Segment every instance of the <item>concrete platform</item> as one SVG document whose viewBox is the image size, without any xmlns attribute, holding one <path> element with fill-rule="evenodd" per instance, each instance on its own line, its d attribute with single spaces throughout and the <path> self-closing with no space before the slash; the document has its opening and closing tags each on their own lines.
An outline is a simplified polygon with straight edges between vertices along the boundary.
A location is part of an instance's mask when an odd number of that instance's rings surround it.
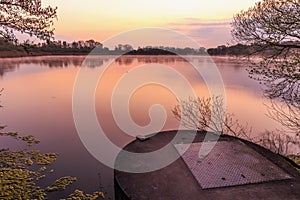
<svg viewBox="0 0 300 200">
<path fill-rule="evenodd" d="M 156 171 L 144 173 L 128 173 L 115 170 L 115 185 L 116 193 L 115 197 L 117 200 L 134 199 L 164 199 L 162 200 L 175 199 L 189 200 L 198 199 L 239 199 L 243 200 L 252 199 L 267 199 L 274 200 L 291 199 L 300 200 L 300 174 L 290 163 L 280 156 L 253 143 L 235 138 L 230 136 L 221 136 L 215 146 L 207 156 L 203 157 L 198 156 L 199 146 L 203 141 L 204 137 L 204 133 L 198 132 L 192 144 L 187 151 L 174 162 L 167 166 Z M 131 152 L 142 153 L 151 152 L 160 148 L 172 141 L 174 146 L 171 153 L 179 155 L 180 149 L 184 144 L 179 144 L 172 140 L 178 131 L 168 131 L 159 133 L 145 141 L 136 140 L 126 146 L 124 149 Z M 118 165 L 126 159 L 123 154 L 119 154 L 115 164 Z M 189 130 L 183 132 L 180 137 L 184 138 L 190 134 Z M 131 166 L 135 167 L 137 161 L 133 161 Z M 212 142 L 215 135 L 211 134 Z"/>
</svg>

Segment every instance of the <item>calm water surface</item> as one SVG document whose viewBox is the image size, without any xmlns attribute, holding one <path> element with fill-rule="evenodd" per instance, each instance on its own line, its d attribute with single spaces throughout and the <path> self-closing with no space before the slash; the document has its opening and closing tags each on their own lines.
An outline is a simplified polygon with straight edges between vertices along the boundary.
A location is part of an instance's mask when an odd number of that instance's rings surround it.
<svg viewBox="0 0 300 200">
<path fill-rule="evenodd" d="M 99 162 L 90 155 L 81 142 L 76 130 L 72 114 L 72 93 L 76 76 L 84 57 L 80 56 L 58 57 L 45 57 L 0 59 L 0 87 L 4 89 L 1 98 L 0 123 L 7 125 L 7 131 L 17 131 L 22 134 L 32 134 L 41 140 L 41 144 L 35 147 L 44 152 L 56 152 L 60 155 L 53 168 L 56 172 L 49 176 L 50 181 L 63 175 L 77 176 L 78 181 L 67 190 L 59 195 L 63 195 L 77 188 L 90 192 L 97 190 L 103 190 L 107 192 L 107 197 L 113 198 L 113 171 Z M 95 107 L 100 124 L 113 142 L 121 147 L 135 138 L 124 133 L 114 122 L 110 107 L 112 91 L 120 78 L 128 73 L 137 66 L 145 65 L 149 67 L 156 65 L 166 65 L 176 70 L 188 80 L 198 96 L 208 96 L 208 91 L 201 76 L 199 76 L 189 63 L 177 57 L 171 56 L 154 56 L 150 57 L 144 56 L 135 57 L 129 56 L 124 56 L 111 64 L 99 81 L 95 97 Z M 273 130 L 277 128 L 282 128 L 278 123 L 270 119 L 266 115 L 267 110 L 265 104 L 269 102 L 264 99 L 261 86 L 258 82 L 250 79 L 245 68 L 246 63 L 229 58 L 213 58 L 222 76 L 226 91 L 227 108 L 242 122 L 250 124 L 253 128 L 253 134 L 258 135 L 266 129 Z M 168 88 L 152 83 L 139 88 L 133 92 L 130 99 L 129 108 L 132 118 L 138 125 L 144 126 L 151 122 L 148 113 L 149 108 L 155 104 L 162 104 L 168 116 L 162 130 L 177 129 L 178 123 L 171 111 L 177 103 L 176 97 Z M 112 58 L 97 56 L 86 68 L 90 73 L 94 73 L 102 65 L 110 62 Z M 162 73 L 158 75 L 165 79 L 166 83 L 176 87 L 182 91 L 186 90 L 169 73 Z M 207 57 L 190 57 L 188 61 L 197 62 L 201 66 L 213 64 Z M 11 140 L 0 137 L 0 145 L 14 148 L 16 144 Z M 148 70 L 151 78 L 156 73 Z M 121 104 L 124 99 L 118 99 Z M 143 79 L 148 77 L 138 77 Z"/>
</svg>

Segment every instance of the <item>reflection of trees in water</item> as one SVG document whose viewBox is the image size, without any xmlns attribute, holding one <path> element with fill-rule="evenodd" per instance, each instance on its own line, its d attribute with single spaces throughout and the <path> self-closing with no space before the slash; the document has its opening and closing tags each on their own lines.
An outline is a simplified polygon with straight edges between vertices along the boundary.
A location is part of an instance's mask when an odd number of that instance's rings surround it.
<svg viewBox="0 0 300 200">
<path fill-rule="evenodd" d="M 156 63 L 165 64 L 179 62 L 186 62 L 186 61 L 183 57 L 177 56 L 158 56 L 154 57 L 148 56 L 150 57 L 147 56 L 143 57 L 137 57 L 138 62 L 141 63 Z"/>
<path fill-rule="evenodd" d="M 101 57 L 103 56 L 88 56 L 84 61 L 83 65 L 82 66 L 91 68 L 100 67 L 102 66 L 110 60 L 112 59 L 111 57 L 107 56 Z"/>
<path fill-rule="evenodd" d="M 9 72 L 14 71 L 19 68 L 21 64 L 26 64 L 31 65 L 29 64 L 38 65 L 44 67 L 55 68 L 59 68 L 76 67 L 80 67 L 82 64 L 85 59 L 85 64 L 84 66 L 91 67 L 96 67 L 101 66 L 105 63 L 104 62 L 110 60 L 106 58 L 107 59 L 97 58 L 97 57 L 90 59 L 86 59 L 86 61 L 84 56 L 76 56 L 72 57 L 68 56 L 57 56 L 53 57 L 40 57 L 22 58 L 4 59 L 0 60 L 0 76 L 2 76 L 6 73 Z"/>
<path fill-rule="evenodd" d="M 143 63 L 154 63 L 165 64 L 179 62 L 184 62 L 186 61 L 185 58 L 178 56 L 174 55 L 168 56 L 138 56 L 140 55 L 134 56 L 127 55 L 123 56 L 120 56 L 114 61 L 120 65 L 130 65 L 134 62 Z"/>
<path fill-rule="evenodd" d="M 25 64 L 29 64 L 28 65 L 32 64 L 51 68 L 59 68 L 68 67 L 72 65 L 75 66 L 80 66 L 82 62 L 84 59 L 84 57 L 33 57 L 29 58 L 20 58 L 4 59 L 0 60 L 0 76 L 2 76 L 6 73 L 12 71 L 14 71 L 20 67 L 20 65 Z"/>
<path fill-rule="evenodd" d="M 57 68 L 76 67 L 83 66 L 92 68 L 103 66 L 107 62 L 114 58 L 113 57 L 107 56 L 86 56 L 88 57 L 82 56 L 45 56 L 43 57 L 34 57 L 18 58 L 4 59 L 0 60 L 0 76 L 2 76 L 8 72 L 14 71 L 19 68 L 20 64 L 32 64 L 52 68 Z M 168 64 L 178 62 L 186 62 L 186 60 L 179 56 L 121 56 L 117 58 L 116 57 L 115 61 L 118 65 L 122 65 L 129 66 L 134 62 L 141 63 L 153 63 Z"/>
<path fill-rule="evenodd" d="M 0 62 L 0 76 L 2 77 L 5 73 L 15 71 L 18 67 L 19 69 L 19 64 L 8 63 L 4 62 Z"/>
<path fill-rule="evenodd" d="M 127 66 L 132 64 L 135 58 L 136 57 L 121 56 L 119 57 L 114 61 L 120 65 L 125 65 Z"/>
<path fill-rule="evenodd" d="M 34 57 L 14 58 L 4 59 L 0 60 L 0 76 L 2 76 L 7 72 L 13 71 L 19 68 L 20 64 L 33 64 L 47 67 L 52 68 L 61 68 L 68 67 L 72 66 L 77 67 L 81 66 L 84 61 L 84 66 L 93 68 L 103 66 L 107 62 L 114 58 L 109 56 L 49 56 L 44 56 L 42 57 Z M 136 56 L 125 55 L 118 57 L 113 61 L 119 65 L 123 65 L 128 66 L 135 62 L 140 63 L 153 63 L 168 64 L 178 62 L 186 62 L 190 58 L 185 58 L 178 56 Z M 202 58 L 198 62 L 205 62 Z"/>
</svg>

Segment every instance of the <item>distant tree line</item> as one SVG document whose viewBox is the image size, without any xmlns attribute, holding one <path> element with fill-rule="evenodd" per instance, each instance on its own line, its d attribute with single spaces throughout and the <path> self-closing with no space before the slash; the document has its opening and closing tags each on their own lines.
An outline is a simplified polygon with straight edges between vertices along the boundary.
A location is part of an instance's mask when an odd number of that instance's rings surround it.
<svg viewBox="0 0 300 200">
<path fill-rule="evenodd" d="M 279 50 L 276 46 L 272 46 L 260 43 L 253 44 L 247 45 L 248 44 L 243 44 L 237 43 L 239 44 L 229 46 L 223 45 L 219 46 L 216 48 L 211 48 L 207 49 L 207 53 L 212 56 L 250 56 L 255 55 L 268 56 L 276 54 Z M 299 45 L 299 42 L 295 41 L 285 41 L 279 45 L 295 46 Z"/>
<path fill-rule="evenodd" d="M 203 47 L 198 48 L 200 49 L 195 49 L 187 47 L 183 48 L 174 47 L 154 46 L 139 47 L 135 50 L 130 44 L 119 44 L 113 49 L 109 49 L 108 47 L 104 47 L 103 44 L 92 39 L 84 41 L 74 41 L 70 43 L 65 41 L 57 40 L 59 41 L 46 40 L 46 42 L 40 43 L 35 43 L 31 41 L 27 40 L 21 43 L 15 43 L 9 40 L 4 38 L 0 38 L 0 58 L 3 52 L 22 52 L 26 55 L 43 55 L 47 54 L 54 55 L 63 55 L 68 54 L 72 55 L 81 54 L 87 54 L 92 53 L 98 55 L 168 55 L 206 55 L 208 54 L 212 56 L 237 56 L 260 55 L 271 55 L 278 50 L 274 47 L 265 47 L 263 52 L 256 50 L 261 48 L 262 44 L 254 44 L 250 45 L 244 44 L 238 44 L 229 46 L 223 45 L 213 48 L 206 49 Z M 295 42 L 290 41 L 284 43 L 294 44 Z"/>
<path fill-rule="evenodd" d="M 207 54 L 206 51 L 206 49 L 204 48 L 195 49 L 187 47 L 185 48 L 166 47 L 161 46 L 159 47 L 155 47 L 147 46 L 149 47 L 140 48 L 140 47 L 136 50 L 132 50 L 127 52 L 126 55 L 203 55 Z"/>
<path fill-rule="evenodd" d="M 238 45 L 228 46 L 223 45 L 216 47 L 218 48 L 211 48 L 207 49 L 207 53 L 210 55 L 230 56 L 237 56 L 244 55 L 248 55 L 253 51 L 253 47 L 249 45 L 237 44 Z"/>
<path fill-rule="evenodd" d="M 206 49 L 202 47 L 198 49 L 195 49 L 187 47 L 186 48 L 166 47 L 162 46 L 156 47 L 149 46 L 145 47 L 139 47 L 135 50 L 130 44 L 118 44 L 113 50 L 103 46 L 103 44 L 92 39 L 84 41 L 76 41 L 69 43 L 65 41 L 57 40 L 59 41 L 46 40 L 46 42 L 40 43 L 35 43 L 31 41 L 27 40 L 21 43 L 16 43 L 11 41 L 4 38 L 0 38 L 0 53 L 4 51 L 12 51 L 23 52 L 30 55 L 51 54 L 55 55 L 74 54 L 86 54 L 91 53 L 103 55 L 120 55 L 124 54 L 129 55 L 173 55 L 177 54 L 182 55 L 202 55 L 206 54 Z"/>
</svg>

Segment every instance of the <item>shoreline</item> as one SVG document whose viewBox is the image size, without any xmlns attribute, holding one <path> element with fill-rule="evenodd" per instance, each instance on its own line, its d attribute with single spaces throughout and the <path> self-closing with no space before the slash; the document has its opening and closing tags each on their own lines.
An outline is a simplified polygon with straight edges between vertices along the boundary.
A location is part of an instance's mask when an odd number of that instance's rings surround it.
<svg viewBox="0 0 300 200">
<path fill-rule="evenodd" d="M 32 52 L 28 53 L 23 51 L 0 51 L 0 59 L 9 58 L 16 58 L 29 57 L 48 56 L 84 56 L 89 55 L 90 52 L 62 52 Z M 248 55 L 238 55 L 240 56 L 232 55 L 208 55 L 210 54 L 205 55 L 201 54 L 197 55 L 190 54 L 192 55 L 169 55 L 159 54 L 155 55 L 151 54 L 142 54 L 138 55 L 132 54 L 123 54 L 119 55 L 111 54 L 95 54 L 93 55 L 100 56 L 183 56 L 181 57 L 188 56 L 208 56 L 216 58 L 218 57 L 239 58 L 237 57 L 244 58 Z"/>
<path fill-rule="evenodd" d="M 87 55 L 90 53 L 78 52 L 66 52 L 64 53 L 60 52 L 54 53 L 56 52 L 32 52 L 28 53 L 23 51 L 0 51 L 0 59 L 5 58 L 17 58 L 28 57 L 45 56 L 65 56 L 63 55 L 70 56 L 82 56 Z"/>
</svg>

